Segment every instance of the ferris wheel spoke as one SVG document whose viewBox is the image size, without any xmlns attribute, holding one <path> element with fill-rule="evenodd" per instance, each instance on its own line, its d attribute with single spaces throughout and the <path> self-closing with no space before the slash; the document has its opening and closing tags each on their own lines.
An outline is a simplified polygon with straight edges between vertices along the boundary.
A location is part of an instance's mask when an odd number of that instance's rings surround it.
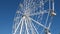
<svg viewBox="0 0 60 34">
<path fill-rule="evenodd" d="M 51 23 L 49 23 L 49 25 L 47 29 L 50 29 Z M 42 34 L 44 32 L 44 28 L 41 33 Z"/>
<path fill-rule="evenodd" d="M 22 18 L 20 21 L 20 22 L 15 30 L 16 31 L 12 34 L 16 34 L 17 31 L 19 27 L 22 22 Z"/>
<path fill-rule="evenodd" d="M 43 10 L 45 11 L 42 11 L 30 14 L 30 16 L 37 15 L 48 13 L 47 10 Z"/>
<path fill-rule="evenodd" d="M 38 33 L 37 29 L 34 27 L 32 23 L 30 23 L 32 34 L 36 34 L 32 32 L 35 32 L 36 31 Z M 35 28 L 35 31 L 34 30 Z"/>
<path fill-rule="evenodd" d="M 24 14 L 20 11 L 18 9 L 16 13 L 18 14 L 22 14 L 22 15 Z"/>
<path fill-rule="evenodd" d="M 28 29 L 27 20 L 25 20 L 25 22 L 27 34 L 29 34 Z"/>
<path fill-rule="evenodd" d="M 39 34 L 36 28 L 32 22 L 32 25 L 37 33 L 38 34 Z"/>
<path fill-rule="evenodd" d="M 45 25 L 46 26 L 48 20 L 49 14 L 48 12 L 48 14 Z M 42 34 L 44 30 L 44 28 L 41 33 Z"/>
<path fill-rule="evenodd" d="M 30 16 L 35 15 L 39 15 L 41 13 L 40 12 L 36 13 L 30 14 Z"/>
<path fill-rule="evenodd" d="M 23 21 L 22 22 L 20 32 L 20 34 L 22 34 L 22 33 Z"/>
<path fill-rule="evenodd" d="M 49 29 L 51 25 L 51 24 L 50 22 L 48 28 Z"/>
<path fill-rule="evenodd" d="M 30 22 L 31 29 L 31 33 L 33 34 L 33 28 L 31 23 Z"/>
<path fill-rule="evenodd" d="M 52 16 L 49 23 L 48 30 L 50 28 L 52 23 L 53 18 Z"/>
<path fill-rule="evenodd" d="M 44 28 L 48 28 L 47 27 L 40 23 L 29 17 L 30 19 L 36 23 Z"/>
<path fill-rule="evenodd" d="M 52 22 L 53 17 L 52 16 L 47 29 L 50 29 Z M 44 30 L 44 28 L 41 33 L 42 34 Z"/>
<path fill-rule="evenodd" d="M 50 5 L 51 4 L 50 0 L 48 0 L 49 2 L 49 9 L 48 14 L 46 19 L 45 26 L 47 25 L 48 20 L 50 13 L 51 8 Z M 49 25 L 47 29 L 49 29 L 51 24 L 50 22 Z M 44 30 L 44 28 L 41 33 L 42 34 Z"/>
</svg>

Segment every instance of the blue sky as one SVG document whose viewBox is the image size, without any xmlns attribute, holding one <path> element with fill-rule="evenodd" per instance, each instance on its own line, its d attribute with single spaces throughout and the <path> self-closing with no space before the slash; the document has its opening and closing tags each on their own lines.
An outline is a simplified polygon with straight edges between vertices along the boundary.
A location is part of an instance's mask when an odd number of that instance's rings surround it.
<svg viewBox="0 0 60 34">
<path fill-rule="evenodd" d="M 21 1 L 19 0 L 0 0 L 0 34 L 12 34 L 12 29 L 13 19 L 16 11 L 19 3 Z M 60 0 L 55 0 L 55 12 L 58 14 L 54 17 L 53 22 L 51 29 L 52 34 L 58 34 L 60 31 Z"/>
</svg>

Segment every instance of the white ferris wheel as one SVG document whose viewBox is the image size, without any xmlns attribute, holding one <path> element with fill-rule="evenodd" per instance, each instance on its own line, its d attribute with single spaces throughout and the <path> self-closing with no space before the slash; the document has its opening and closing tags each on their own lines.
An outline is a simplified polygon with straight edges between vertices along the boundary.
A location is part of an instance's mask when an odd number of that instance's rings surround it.
<svg viewBox="0 0 60 34">
<path fill-rule="evenodd" d="M 51 34 L 50 29 L 50 27 L 52 23 L 53 16 L 57 15 L 56 14 L 54 11 L 54 0 L 20 0 L 23 2 L 20 2 L 19 6 L 16 12 L 16 14 L 14 18 L 13 29 L 12 34 Z"/>
</svg>

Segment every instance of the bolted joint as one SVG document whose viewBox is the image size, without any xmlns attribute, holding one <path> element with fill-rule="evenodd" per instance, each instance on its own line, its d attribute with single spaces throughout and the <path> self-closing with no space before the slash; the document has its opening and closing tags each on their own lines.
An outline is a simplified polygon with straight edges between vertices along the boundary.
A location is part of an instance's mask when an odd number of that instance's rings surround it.
<svg viewBox="0 0 60 34">
<path fill-rule="evenodd" d="M 56 16 L 56 13 L 52 10 L 51 9 L 50 16 Z"/>
<path fill-rule="evenodd" d="M 50 30 L 49 29 L 45 29 L 45 34 L 51 34 Z"/>
</svg>

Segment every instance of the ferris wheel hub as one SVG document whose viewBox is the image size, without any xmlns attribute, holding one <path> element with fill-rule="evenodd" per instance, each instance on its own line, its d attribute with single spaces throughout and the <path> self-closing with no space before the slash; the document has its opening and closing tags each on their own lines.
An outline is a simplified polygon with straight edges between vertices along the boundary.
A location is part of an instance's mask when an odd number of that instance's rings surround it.
<svg viewBox="0 0 60 34">
<path fill-rule="evenodd" d="M 24 19 L 27 17 L 24 15 L 23 18 Z"/>
</svg>

